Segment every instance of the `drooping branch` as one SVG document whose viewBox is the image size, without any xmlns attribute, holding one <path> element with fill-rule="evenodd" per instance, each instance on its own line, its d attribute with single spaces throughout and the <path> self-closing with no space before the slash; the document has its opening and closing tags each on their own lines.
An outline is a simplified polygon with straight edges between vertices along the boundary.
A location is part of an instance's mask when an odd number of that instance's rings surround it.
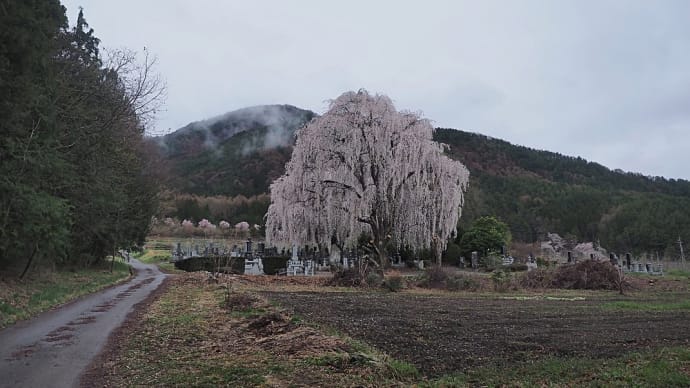
<svg viewBox="0 0 690 388">
<path fill-rule="evenodd" d="M 345 246 L 355 246 L 361 233 L 369 233 L 375 242 L 375 252 L 380 263 L 385 262 L 385 246 L 390 242 L 399 247 L 403 245 L 417 249 L 433 247 L 444 249 L 447 238 L 454 233 L 469 175 L 464 165 L 443 156 L 443 146 L 432 141 L 433 129 L 429 122 L 412 113 L 396 111 L 388 97 L 369 94 L 365 91 L 347 92 L 332 102 L 329 111 L 298 131 L 297 141 L 285 175 L 271 185 L 272 202 L 267 215 L 267 241 L 276 244 L 304 243 L 312 242 L 324 245 L 330 242 L 320 240 L 326 236 L 330 241 L 334 238 Z"/>
</svg>

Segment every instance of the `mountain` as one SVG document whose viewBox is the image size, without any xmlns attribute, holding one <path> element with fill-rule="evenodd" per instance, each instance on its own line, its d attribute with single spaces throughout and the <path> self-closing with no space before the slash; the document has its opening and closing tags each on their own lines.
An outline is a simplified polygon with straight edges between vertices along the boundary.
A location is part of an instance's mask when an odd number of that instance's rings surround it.
<svg viewBox="0 0 690 388">
<path fill-rule="evenodd" d="M 168 162 L 172 177 L 172 185 L 180 192 L 205 195 L 240 195 L 251 196 L 267 192 L 268 185 L 283 172 L 285 161 L 289 159 L 295 131 L 315 116 L 313 112 L 286 105 L 266 105 L 246 108 L 234 111 L 209 119 L 191 123 L 173 133 L 157 138 L 157 143 Z"/>
<path fill-rule="evenodd" d="M 496 215 L 509 225 L 515 241 L 536 242 L 549 232 L 556 232 L 571 239 L 583 241 L 599 241 L 602 246 L 621 252 L 674 254 L 678 237 L 690 239 L 690 182 L 611 170 L 599 164 L 579 158 L 524 147 L 479 134 L 452 129 L 438 128 L 435 134 L 435 140 L 449 145 L 448 155 L 464 163 L 470 171 L 470 185 L 460 224 L 460 233 L 481 215 Z M 268 188 L 271 182 L 283 173 L 285 163 L 289 160 L 295 131 L 317 115 L 313 112 L 286 105 L 272 105 L 241 109 L 215 118 L 193 123 L 157 140 L 168 162 L 176 194 L 169 197 L 164 216 L 195 219 L 208 218 L 216 222 L 222 219 L 260 223 L 269 203 Z"/>
<path fill-rule="evenodd" d="M 463 162 L 471 172 L 470 189 L 467 194 L 461 226 L 466 228 L 471 221 L 482 215 L 496 215 L 509 224 L 514 238 L 520 241 L 533 242 L 542 239 L 547 232 L 556 232 L 580 241 L 599 241 L 601 245 L 616 252 L 657 253 L 671 255 L 677 253 L 676 241 L 680 235 L 684 240 L 690 237 L 690 182 L 611 170 L 599 164 L 577 157 L 566 156 L 556 153 L 532 149 L 482 135 L 451 129 L 437 129 L 435 139 L 450 146 L 449 155 Z"/>
</svg>

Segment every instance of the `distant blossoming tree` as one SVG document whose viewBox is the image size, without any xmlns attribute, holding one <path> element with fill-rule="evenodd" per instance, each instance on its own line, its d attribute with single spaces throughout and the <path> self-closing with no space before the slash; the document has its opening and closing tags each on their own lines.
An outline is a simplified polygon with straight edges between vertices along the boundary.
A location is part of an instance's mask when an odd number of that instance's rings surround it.
<svg viewBox="0 0 690 388">
<path fill-rule="evenodd" d="M 219 223 L 219 227 L 222 229 L 228 229 L 230 228 L 230 224 L 226 221 L 225 220 L 221 220 Z"/>
<path fill-rule="evenodd" d="M 311 243 L 323 246 L 337 245 L 341 248 L 354 246 L 362 232 L 371 235 L 376 256 L 372 261 L 379 266 L 387 265 L 387 246 L 406 246 L 414 249 L 433 248 L 439 258 L 446 245 L 447 240 L 455 231 L 470 173 L 462 164 L 443 155 L 444 146 L 432 140 L 433 128 L 429 121 L 414 113 L 397 111 L 388 97 L 362 91 L 345 93 L 332 102 L 328 111 L 299 131 L 291 159 L 286 166 L 286 173 L 271 185 L 271 202 L 266 217 L 266 241 L 275 245 L 286 245 Z"/>
<path fill-rule="evenodd" d="M 191 235 L 193 232 L 195 228 L 194 224 L 192 221 L 185 219 L 181 222 L 181 223 L 183 230 L 183 232 L 187 235 Z"/>
<path fill-rule="evenodd" d="M 234 228 L 237 230 L 241 231 L 245 231 L 249 230 L 250 226 L 248 222 L 244 221 L 235 224 Z"/>
<path fill-rule="evenodd" d="M 205 229 L 214 229 L 215 227 L 216 226 L 206 219 L 202 219 L 198 224 L 199 227 Z"/>
</svg>

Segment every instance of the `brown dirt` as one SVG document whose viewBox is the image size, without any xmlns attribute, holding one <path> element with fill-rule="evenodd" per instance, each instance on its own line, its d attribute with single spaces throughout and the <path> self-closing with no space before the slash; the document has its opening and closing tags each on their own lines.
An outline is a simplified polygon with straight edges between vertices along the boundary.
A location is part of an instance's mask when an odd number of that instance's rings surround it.
<svg viewBox="0 0 690 388">
<path fill-rule="evenodd" d="M 601 308 L 602 300 L 517 300 L 451 295 L 427 295 L 415 293 L 314 292 L 267 292 L 263 294 L 290 309 L 308 321 L 328 326 L 373 345 L 395 357 L 412 363 L 428 376 L 435 376 L 480 366 L 518 362 L 527 362 L 546 356 L 571 356 L 593 358 L 609 358 L 631 351 L 674 345 L 690 345 L 690 333 L 687 329 L 690 313 L 686 311 L 614 311 Z"/>
</svg>

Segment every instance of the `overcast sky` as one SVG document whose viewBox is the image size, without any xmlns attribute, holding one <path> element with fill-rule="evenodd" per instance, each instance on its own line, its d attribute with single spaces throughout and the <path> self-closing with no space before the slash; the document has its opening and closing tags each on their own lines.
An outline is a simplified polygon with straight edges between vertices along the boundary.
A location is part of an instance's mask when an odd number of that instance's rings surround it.
<svg viewBox="0 0 690 388">
<path fill-rule="evenodd" d="M 323 114 L 328 101 L 348 90 L 364 89 L 389 95 L 400 109 L 420 111 L 437 125 L 477 132 L 522 145 L 586 158 L 611 168 L 676 178 L 690 179 L 690 23 L 690 1 L 613 1 L 587 0 L 565 1 L 330 1 L 127 1 L 63 0 L 73 25 L 80 5 L 104 48 L 125 47 L 140 51 L 145 47 L 159 58 L 159 71 L 169 86 L 166 108 L 156 123 L 157 133 L 175 130 L 189 123 L 244 107 L 263 104 L 290 104 Z"/>
</svg>

